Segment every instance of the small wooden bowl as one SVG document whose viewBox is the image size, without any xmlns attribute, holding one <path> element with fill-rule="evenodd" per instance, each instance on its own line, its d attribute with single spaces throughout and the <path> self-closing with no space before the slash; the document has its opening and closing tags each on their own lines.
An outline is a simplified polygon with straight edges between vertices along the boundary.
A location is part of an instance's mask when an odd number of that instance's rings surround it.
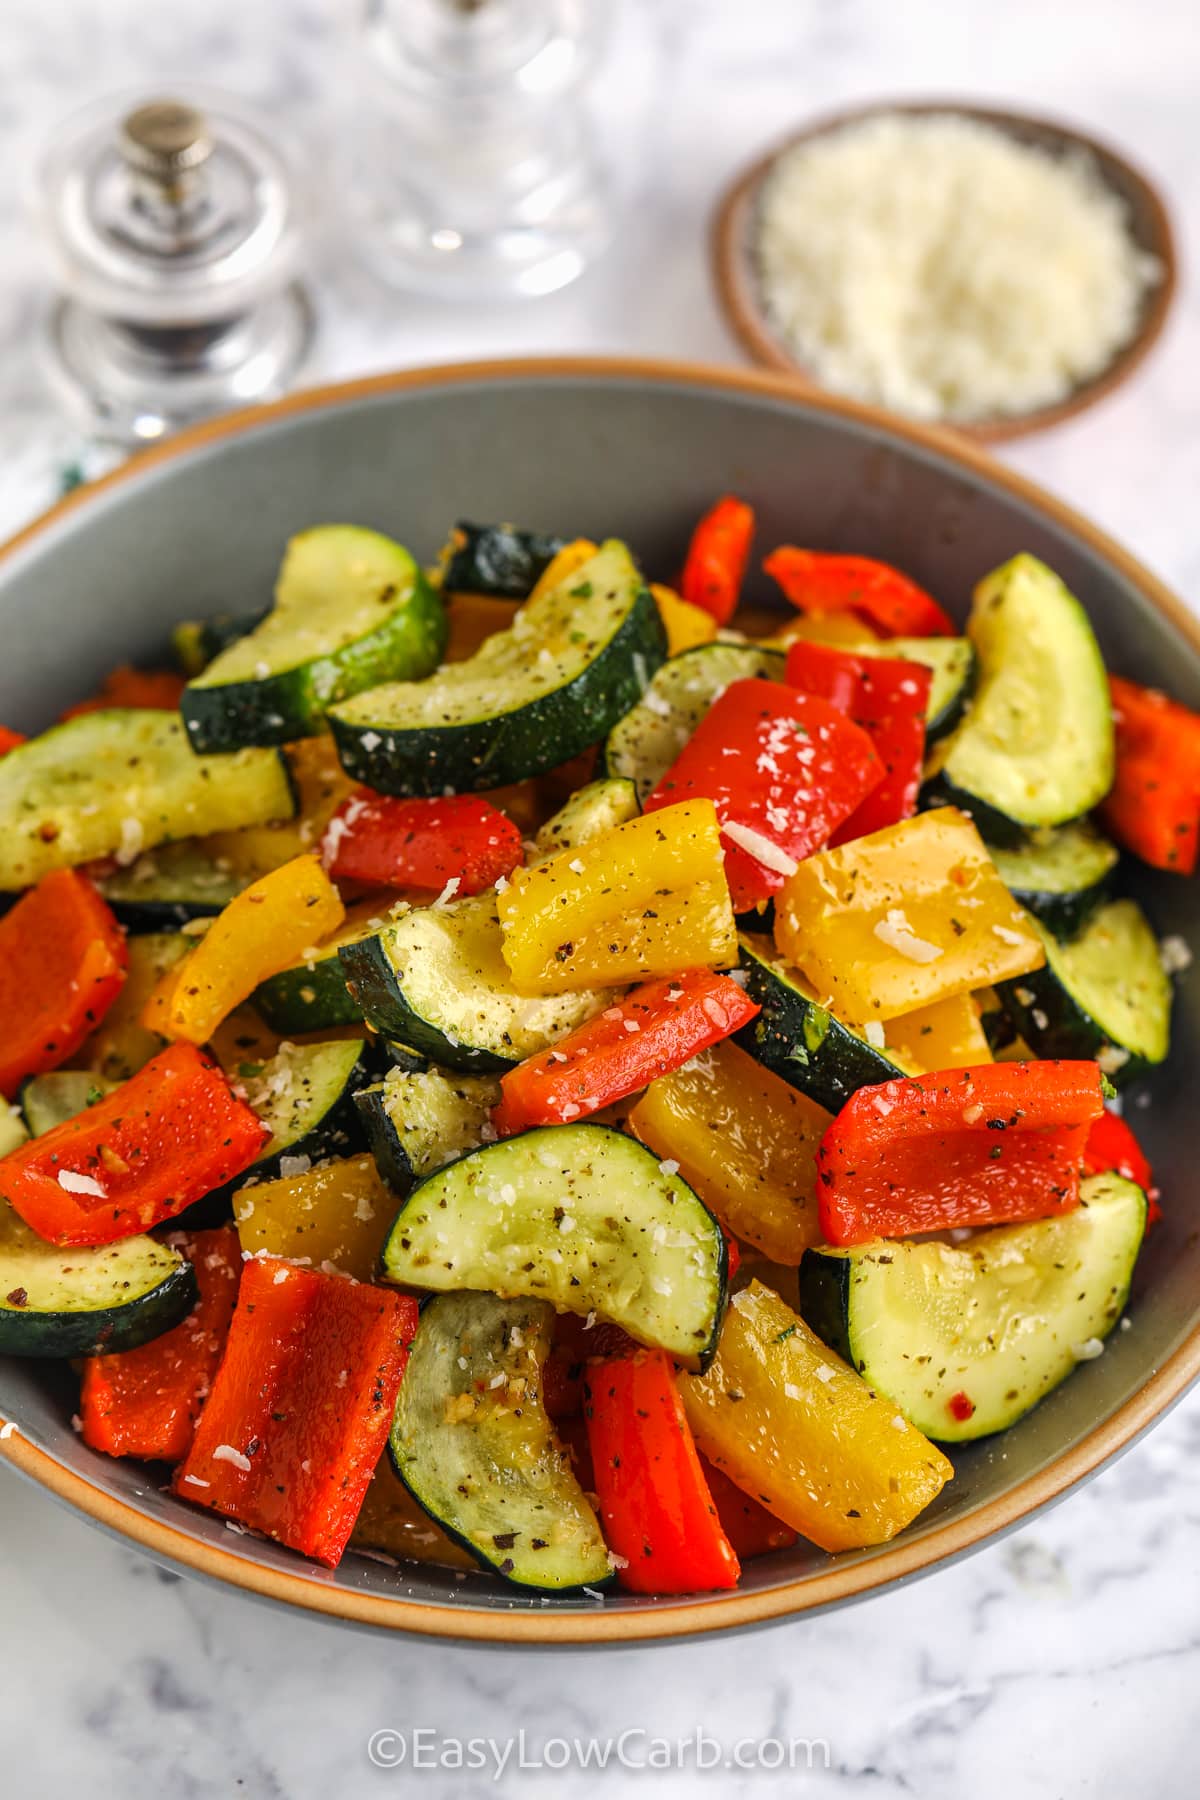
<svg viewBox="0 0 1200 1800">
<path fill-rule="evenodd" d="M 1102 372 L 1077 387 L 1063 400 L 1024 413 L 965 422 L 941 421 L 950 428 L 977 441 L 994 443 L 1019 437 L 1071 418 L 1123 383 L 1147 355 L 1163 329 L 1177 286 L 1177 259 L 1172 225 L 1163 198 L 1149 178 L 1112 148 L 1066 125 L 1022 114 L 953 102 L 924 101 L 903 103 L 879 102 L 829 115 L 790 136 L 737 177 L 723 195 L 715 212 L 712 240 L 714 274 L 719 297 L 729 323 L 754 362 L 790 374 L 810 390 L 818 385 L 788 346 L 766 312 L 754 256 L 754 229 L 762 183 L 779 156 L 797 144 L 818 138 L 842 126 L 885 114 L 933 115 L 949 114 L 991 124 L 1020 141 L 1063 154 L 1072 149 L 1088 152 L 1103 179 L 1126 203 L 1131 234 L 1138 247 L 1158 259 L 1163 275 L 1147 292 L 1137 332 Z"/>
</svg>

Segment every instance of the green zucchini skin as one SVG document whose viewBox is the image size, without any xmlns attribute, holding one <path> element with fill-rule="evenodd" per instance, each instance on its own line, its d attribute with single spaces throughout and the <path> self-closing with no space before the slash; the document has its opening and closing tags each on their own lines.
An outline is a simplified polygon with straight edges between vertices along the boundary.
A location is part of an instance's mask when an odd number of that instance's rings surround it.
<svg viewBox="0 0 1200 1800">
<path fill-rule="evenodd" d="M 432 797 L 503 786 L 546 772 L 599 743 L 617 719 L 635 704 L 666 653 L 666 635 L 658 609 L 623 545 L 608 543 L 558 588 L 534 600 L 510 630 L 496 633 L 470 661 L 450 666 L 416 689 L 410 682 L 381 687 L 330 710 L 329 721 L 342 765 L 351 777 L 383 793 Z M 543 616 L 559 627 L 575 616 L 584 643 L 573 658 L 563 652 L 560 684 L 539 689 L 536 661 L 537 618 Z M 493 696 L 481 717 L 457 716 L 465 703 L 457 699 L 471 681 Z M 590 618 L 585 611 L 598 584 L 604 590 Z M 440 714 L 436 723 L 424 723 L 413 715 L 432 710 Z M 444 691 L 445 706 L 433 704 Z"/>
<path fill-rule="evenodd" d="M 202 850 L 185 840 L 164 846 L 128 867 L 98 878 L 95 883 L 118 919 L 131 934 L 155 934 L 177 930 L 195 918 L 216 916 L 250 881 L 249 877 L 219 870 Z"/>
<path fill-rule="evenodd" d="M 496 1136 L 490 1115 L 502 1096 L 498 1081 L 487 1077 L 469 1076 L 431 1068 L 411 1070 L 396 1066 L 380 1081 L 357 1092 L 355 1100 L 367 1141 L 383 1180 L 398 1194 L 404 1195 L 423 1177 Z"/>
<path fill-rule="evenodd" d="M 443 587 L 448 592 L 459 591 L 520 600 L 526 598 L 551 562 L 568 540 L 557 536 L 523 530 L 506 524 L 479 524 L 459 520 L 442 555 Z"/>
<path fill-rule="evenodd" d="M 485 1291 L 441 1294 L 423 1306 L 397 1402 L 389 1439 L 389 1454 L 398 1476 L 426 1512 L 485 1568 L 518 1587 L 562 1594 L 608 1584 L 613 1573 L 597 1519 L 554 1432 L 541 1398 L 542 1372 L 550 1350 L 553 1310 L 544 1300 L 502 1299 Z M 493 1399 L 491 1382 L 499 1375 L 501 1393 L 514 1378 L 522 1383 L 521 1406 Z"/>
<path fill-rule="evenodd" d="M 342 948 L 338 953 L 352 998 L 370 1027 L 390 1040 L 398 1041 L 446 1067 L 482 1074 L 499 1073 L 515 1066 L 519 1058 L 503 1055 L 487 1048 L 464 1045 L 437 1024 L 436 1018 L 424 1016 L 410 1004 L 405 986 L 397 981 L 397 973 L 387 954 L 382 934 Z"/>
<path fill-rule="evenodd" d="M 285 1034 L 324 1030 L 360 1023 L 364 1016 L 347 989 L 342 965 L 336 951 L 330 956 L 321 958 L 311 967 L 301 966 L 283 971 L 265 980 L 252 996 L 253 1004 L 264 1020 L 274 1031 Z"/>
<path fill-rule="evenodd" d="M 267 614 L 262 609 L 242 614 L 220 613 L 205 619 L 180 621 L 171 632 L 171 645 L 174 658 L 179 671 L 190 679 L 200 674 L 228 646 L 253 632 Z"/>
<path fill-rule="evenodd" d="M 1009 850 L 1000 845 L 991 851 L 999 874 L 1019 903 L 1036 916 L 1056 938 L 1066 940 L 1076 937 L 1099 907 L 1109 899 L 1120 860 L 1118 849 L 1087 823 L 1063 826 L 1046 835 L 1047 841 L 1029 841 Z"/>
<path fill-rule="evenodd" d="M 135 1348 L 181 1323 L 198 1301 L 198 1290 L 191 1264 L 174 1249 L 145 1236 L 95 1248 L 64 1250 L 42 1242 L 6 1203 L 0 1206 L 0 1355 L 64 1359 Z M 14 1303 L 13 1294 L 25 1295 L 23 1303 Z"/>
<path fill-rule="evenodd" d="M 908 1421 L 937 1442 L 964 1442 L 1009 1428 L 1070 1374 L 1079 1359 L 1072 1347 L 1107 1337 L 1124 1309 L 1148 1214 L 1145 1196 L 1134 1184 L 1112 1173 L 1082 1182 L 1080 1208 L 1055 1218 L 976 1232 L 967 1244 L 881 1240 L 849 1250 L 809 1249 L 799 1270 L 800 1306 L 805 1322 L 877 1390 L 892 1399 Z M 960 1419 L 950 1402 L 964 1394 L 975 1410 Z M 1011 1279 L 1018 1266 L 1026 1271 L 1018 1283 Z"/>
<path fill-rule="evenodd" d="M 1171 989 L 1150 924 L 1133 900 L 1116 900 L 1098 909 L 1075 940 L 1063 943 L 1035 920 L 1035 927 L 1046 948 L 1047 962 L 1041 969 L 997 985 L 996 992 L 1018 1032 L 1040 1058 L 1095 1058 L 1116 1086 L 1125 1085 L 1163 1062 L 1168 1052 Z"/>
<path fill-rule="evenodd" d="M 741 966 L 746 972 L 745 991 L 763 1010 L 734 1036 L 734 1041 L 760 1063 L 833 1114 L 859 1088 L 903 1077 L 906 1072 L 882 1051 L 871 1046 L 800 989 L 774 959 L 766 942 L 756 942 L 744 933 L 740 935 Z"/>
<path fill-rule="evenodd" d="M 280 575 L 275 607 L 252 633 L 230 644 L 183 692 L 181 709 L 191 746 L 197 753 L 224 752 L 247 746 L 283 744 L 321 731 L 326 710 L 335 703 L 388 680 L 418 680 L 434 671 L 445 649 L 449 629 L 442 601 L 406 550 L 376 532 L 327 525 L 302 534 L 290 542 Z M 348 589 L 344 612 L 366 626 L 358 635 L 347 638 L 348 618 L 323 620 L 321 628 L 304 626 L 303 603 L 289 596 L 324 589 L 315 605 L 325 602 L 340 579 Z M 286 613 L 297 615 L 288 648 Z M 252 660 L 261 645 L 261 663 Z"/>
<path fill-rule="evenodd" d="M 720 1227 L 691 1188 L 637 1141 L 607 1126 L 583 1123 L 540 1128 L 470 1151 L 414 1186 L 394 1224 L 381 1256 L 385 1280 L 437 1291 L 469 1289 L 548 1299 L 560 1310 L 597 1315 L 619 1325 L 638 1341 L 702 1371 L 715 1352 L 727 1296 L 727 1249 Z"/>
</svg>

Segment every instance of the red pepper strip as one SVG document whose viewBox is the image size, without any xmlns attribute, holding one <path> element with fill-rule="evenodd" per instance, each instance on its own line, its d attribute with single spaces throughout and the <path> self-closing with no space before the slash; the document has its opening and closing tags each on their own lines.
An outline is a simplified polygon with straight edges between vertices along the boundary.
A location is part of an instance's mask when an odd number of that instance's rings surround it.
<svg viewBox="0 0 1200 1800">
<path fill-rule="evenodd" d="M 25 735 L 0 725 L 0 757 L 26 741 Z"/>
<path fill-rule="evenodd" d="M 459 897 L 481 893 L 524 861 L 523 844 L 519 827 L 487 801 L 476 795 L 408 799 L 385 796 L 364 788 L 356 791 L 335 812 L 322 841 L 322 859 L 335 878 L 440 892 L 454 880 Z"/>
<path fill-rule="evenodd" d="M 1123 1118 L 1106 1108 L 1090 1129 L 1084 1148 L 1082 1166 L 1085 1176 L 1114 1171 L 1142 1188 L 1148 1199 L 1148 1225 L 1155 1223 L 1162 1215 L 1158 1189 L 1154 1186 L 1151 1166 L 1130 1128 Z"/>
<path fill-rule="evenodd" d="M 723 1529 L 739 1559 L 745 1561 L 777 1549 L 790 1548 L 796 1543 L 798 1534 L 766 1509 L 763 1505 L 736 1485 L 724 1471 L 711 1463 L 700 1453 L 700 1466 Z"/>
<path fill-rule="evenodd" d="M 181 1246 L 193 1266 L 199 1290 L 198 1304 L 180 1325 L 136 1349 L 84 1359 L 80 1404 L 83 1440 L 106 1454 L 177 1463 L 187 1455 L 203 1405 L 221 1359 L 234 1310 L 242 1267 L 242 1254 L 238 1234 L 232 1225 L 185 1236 Z"/>
<path fill-rule="evenodd" d="M 1186 874 L 1194 872 L 1200 847 L 1200 716 L 1158 692 L 1117 677 L 1110 677 L 1116 739 L 1116 769 L 1114 785 L 1101 809 L 1104 818 L 1117 840 L 1151 866 Z"/>
<path fill-rule="evenodd" d="M 95 696 L 70 706 L 61 716 L 63 721 L 86 713 L 113 708 L 125 708 L 159 710 L 176 710 L 185 685 L 185 678 L 170 671 L 140 671 L 128 665 L 120 665 L 107 676 L 99 692 Z"/>
<path fill-rule="evenodd" d="M 799 641 L 789 648 L 786 680 L 799 690 L 826 698 L 868 733 L 884 765 L 885 775 L 850 818 L 837 828 L 830 841 L 835 845 L 868 835 L 915 814 L 925 750 L 925 713 L 933 673 L 925 666 L 906 659 L 865 657 L 828 645 Z"/>
<path fill-rule="evenodd" d="M 211 1058 L 187 1042 L 175 1042 L 124 1083 L 84 1112 L 24 1144 L 0 1160 L 0 1194 L 43 1239 L 62 1246 L 105 1244 L 151 1229 L 245 1169 L 259 1153 L 270 1132 L 248 1106 L 234 1096 L 224 1075 Z"/>
<path fill-rule="evenodd" d="M 947 614 L 922 587 L 888 564 L 861 556 L 816 552 L 791 546 L 780 546 L 764 560 L 764 569 L 781 587 L 787 599 L 805 614 L 851 611 L 886 636 L 930 636 L 955 635 L 955 626 Z"/>
<path fill-rule="evenodd" d="M 645 983 L 559 1041 L 552 1049 L 531 1056 L 501 1078 L 502 1099 L 491 1115 L 498 1132 L 505 1137 L 532 1127 L 578 1120 L 645 1088 L 651 1081 L 680 1067 L 696 1054 L 748 1023 L 761 1010 L 731 977 L 705 970 Z"/>
<path fill-rule="evenodd" d="M 708 612 L 721 625 L 727 624 L 736 610 L 749 557 L 755 522 L 753 508 L 731 496 L 725 496 L 702 518 L 693 533 L 680 582 L 680 594 L 684 600 Z"/>
<path fill-rule="evenodd" d="M 622 1560 L 617 1579 L 627 1591 L 654 1594 L 677 1594 L 735 1587 L 740 1574 L 739 1560 L 721 1525 L 683 1409 L 670 1359 L 662 1351 L 642 1351 L 589 1367 L 585 1380 L 585 1413 L 602 1524 L 609 1547 Z"/>
<path fill-rule="evenodd" d="M 736 681 L 714 702 L 676 761 L 645 802 L 645 813 L 697 796 L 712 799 L 726 839 L 725 866 L 735 912 L 745 911 L 778 893 L 795 864 L 826 844 L 833 830 L 850 816 L 883 775 L 883 767 L 867 735 L 829 703 L 765 679 Z M 746 832 L 762 844 L 762 852 L 749 850 L 739 834 Z"/>
<path fill-rule="evenodd" d="M 927 1231 L 1037 1219 L 1069 1211 L 1078 1204 L 1079 1169 L 1089 1129 L 1102 1112 L 1101 1073 L 1093 1062 L 1032 1061 L 992 1064 L 894 1080 L 857 1089 L 825 1132 L 818 1155 L 819 1218 L 826 1241 L 839 1246 Z"/>
<path fill-rule="evenodd" d="M 12 1100 L 24 1078 L 58 1066 L 79 1047 L 115 999 L 124 982 L 128 959 L 124 935 L 112 912 L 88 880 L 73 870 L 58 870 L 46 876 L 0 919 L 0 1093 Z"/>
<path fill-rule="evenodd" d="M 238 1304 L 221 1362 L 188 1455 L 175 1475 L 174 1492 L 335 1568 L 352 1532 L 371 1475 L 385 1444 L 418 1315 L 413 1298 L 269 1257 L 250 1259 L 244 1267 Z"/>
</svg>

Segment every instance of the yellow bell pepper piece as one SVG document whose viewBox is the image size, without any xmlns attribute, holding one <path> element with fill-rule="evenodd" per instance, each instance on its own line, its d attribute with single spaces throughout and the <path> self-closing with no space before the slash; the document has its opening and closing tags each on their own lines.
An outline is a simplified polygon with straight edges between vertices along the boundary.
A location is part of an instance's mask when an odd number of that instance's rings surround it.
<svg viewBox="0 0 1200 1800">
<path fill-rule="evenodd" d="M 448 630 L 448 638 L 444 661 L 450 663 L 465 661 L 473 657 L 488 638 L 511 627 L 518 603 L 501 597 L 456 592 L 445 595 Z"/>
<path fill-rule="evenodd" d="M 830 1349 L 769 1289 L 756 1282 L 733 1296 L 715 1358 L 704 1376 L 679 1375 L 679 1387 L 695 1440 L 705 1456 L 794 1529 L 830 1553 L 885 1542 L 905 1527 L 933 1500 L 954 1471 L 947 1458 Z"/>
<path fill-rule="evenodd" d="M 651 589 L 667 634 L 668 656 L 674 656 L 690 648 L 715 641 L 718 631 L 716 619 L 704 609 L 684 600 L 672 589 L 661 584 L 651 584 Z"/>
<path fill-rule="evenodd" d="M 848 648 L 882 642 L 879 636 L 852 614 L 844 612 L 796 616 L 781 624 L 766 641 L 783 647 L 795 641 L 808 641 L 838 645 Z"/>
<path fill-rule="evenodd" d="M 356 786 L 341 768 L 331 736 L 325 735 L 296 741 L 285 750 L 297 798 L 295 817 L 262 826 L 212 834 L 198 841 L 215 862 L 251 878 L 266 874 L 309 850 L 316 849 L 335 810 Z"/>
<path fill-rule="evenodd" d="M 375 1279 L 382 1247 L 401 1204 L 382 1181 L 371 1155 L 327 1163 L 304 1173 L 241 1188 L 234 1197 L 235 1220 L 243 1250 L 291 1259 L 307 1259 L 317 1270 L 327 1266 L 364 1283 Z"/>
<path fill-rule="evenodd" d="M 125 982 L 101 1021 L 71 1061 L 71 1066 L 85 1068 L 110 1080 L 122 1082 L 128 1079 L 164 1048 L 164 1038 L 141 1023 L 142 1012 L 159 983 L 186 953 L 191 940 L 181 933 L 137 935 L 128 939 L 128 969 Z"/>
<path fill-rule="evenodd" d="M 822 1241 L 816 1205 L 816 1152 L 831 1115 L 727 1040 L 650 1084 L 628 1118 L 629 1128 L 661 1158 L 675 1160 L 682 1176 L 729 1231 L 779 1264 L 798 1266 L 804 1250 Z"/>
<path fill-rule="evenodd" d="M 974 825 L 959 810 L 949 807 L 928 812 L 804 860 L 786 883 L 777 901 L 775 936 L 780 951 L 801 968 L 839 1016 L 857 1023 L 889 1019 L 974 988 L 1027 973 L 1044 963 L 1044 950 L 1026 915 L 1005 888 Z"/>
<path fill-rule="evenodd" d="M 479 1570 L 477 1560 L 440 1529 L 412 1496 L 394 1471 L 389 1453 L 385 1450 L 371 1478 L 350 1540 L 351 1546 L 379 1550 L 411 1561 L 424 1562 L 460 1570 Z"/>
<path fill-rule="evenodd" d="M 526 604 L 555 589 L 598 553 L 598 545 L 592 541 L 582 538 L 568 543 L 553 557 L 531 590 Z"/>
<path fill-rule="evenodd" d="M 885 1043 L 890 1054 L 896 1054 L 922 1071 L 930 1072 L 959 1067 L 972 1067 L 991 1062 L 993 1058 L 982 1024 L 978 1005 L 973 995 L 964 992 L 890 1020 L 885 1027 Z"/>
<path fill-rule="evenodd" d="M 142 1024 L 164 1036 L 203 1045 L 226 1016 L 252 993 L 263 979 L 293 965 L 342 923 L 346 909 L 315 854 L 295 858 L 245 889 L 224 908 L 192 951 L 162 978 L 143 1009 Z"/>
<path fill-rule="evenodd" d="M 715 807 L 705 799 L 685 802 L 639 817 L 577 848 L 567 850 L 538 865 L 515 870 L 498 903 L 505 959 L 518 991 L 535 994 L 626 983 L 695 968 L 732 966 L 739 954 Z"/>
</svg>

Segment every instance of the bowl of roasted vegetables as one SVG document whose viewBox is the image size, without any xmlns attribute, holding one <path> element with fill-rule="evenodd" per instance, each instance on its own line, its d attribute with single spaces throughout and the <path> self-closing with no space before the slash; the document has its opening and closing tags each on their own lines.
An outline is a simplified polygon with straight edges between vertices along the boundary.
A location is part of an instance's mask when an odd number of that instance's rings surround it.
<svg viewBox="0 0 1200 1800">
<path fill-rule="evenodd" d="M 185 438 L 46 518 L 0 564 L 0 1377 L 0 1454 L 84 1511 L 177 1564 L 352 1620 L 474 1637 L 597 1641 L 744 1624 L 859 1595 L 982 1540 L 1057 1494 L 1129 1441 L 1196 1373 L 1197 1268 L 1186 1069 L 1197 1011 L 1186 990 L 1200 803 L 1200 667 L 1193 633 L 1148 576 L 1086 526 L 974 454 L 830 400 L 797 400 L 765 378 L 593 365 L 425 373 L 323 394 Z"/>
</svg>

